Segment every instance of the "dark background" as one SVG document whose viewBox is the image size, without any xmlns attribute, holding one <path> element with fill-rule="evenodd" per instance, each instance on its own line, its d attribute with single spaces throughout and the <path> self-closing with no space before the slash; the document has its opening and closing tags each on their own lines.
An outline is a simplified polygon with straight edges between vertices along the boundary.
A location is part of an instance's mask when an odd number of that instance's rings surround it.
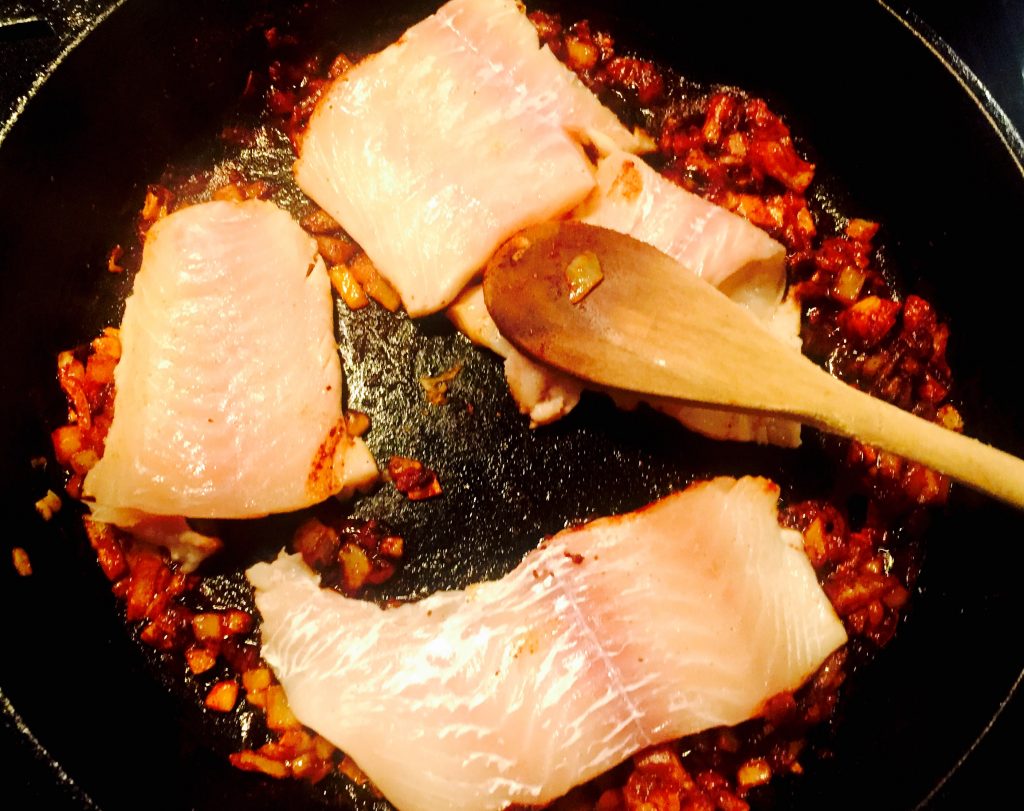
<svg viewBox="0 0 1024 811">
<path fill-rule="evenodd" d="M 984 85 L 1018 131 L 1024 131 L 1024 2 L 1020 0 L 975 0 L 970 4 L 920 1 L 891 3 L 892 8 L 937 33 Z M 33 0 L 29 2 L 0 1 L 0 136 L 28 99 L 44 68 L 89 29 L 94 19 L 114 4 L 108 0 Z M 1013 754 L 1020 751 L 1018 735 L 1024 728 L 1024 700 L 1019 698 L 1005 709 L 991 730 L 947 785 L 943 786 L 928 807 L 941 810 L 988 807 L 978 793 L 990 799 L 1019 795 L 1012 770 Z M 65 785 L 61 774 L 32 755 L 23 734 L 14 729 L 9 707 L 0 706 L 0 774 L 3 778 L 3 807 L 15 809 L 35 807 L 68 808 L 90 807 L 89 801 Z"/>
</svg>

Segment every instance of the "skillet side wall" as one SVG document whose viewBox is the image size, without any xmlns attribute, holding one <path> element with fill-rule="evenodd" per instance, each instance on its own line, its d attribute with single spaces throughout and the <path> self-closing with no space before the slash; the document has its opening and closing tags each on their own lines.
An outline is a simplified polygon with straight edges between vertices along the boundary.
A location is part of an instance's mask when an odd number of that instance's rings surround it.
<svg viewBox="0 0 1024 811">
<path fill-rule="evenodd" d="M 0 384 L 5 408 L 2 477 L 8 544 L 28 547 L 37 574 L 22 580 L 0 565 L 0 604 L 9 631 L 0 665 L 0 685 L 36 736 L 78 785 L 105 809 L 146 807 L 154 809 L 320 807 L 321 798 L 229 770 L 215 751 L 227 737 L 198 737 L 198 717 L 154 679 L 124 633 L 108 589 L 68 512 L 43 526 L 31 506 L 53 481 L 29 468 L 29 459 L 48 454 L 48 435 L 63 409 L 52 372 L 56 351 L 86 340 L 118 315 L 123 281 L 104 271 L 106 253 L 133 218 L 148 182 L 213 132 L 244 81 L 256 29 L 246 29 L 254 4 L 187 1 L 170 4 L 128 3 L 73 52 L 29 106 L 0 150 L 0 243 L 7 370 Z M 850 213 L 881 220 L 893 236 L 891 263 L 904 271 L 906 290 L 925 289 L 951 320 L 951 361 L 959 374 L 969 431 L 1019 454 L 1024 450 L 1017 423 L 1015 336 L 1024 284 L 1007 258 L 1017 256 L 1024 181 L 993 132 L 950 75 L 894 20 L 871 3 L 850 4 L 840 25 L 829 7 L 805 3 L 747 13 L 703 4 L 669 13 L 652 2 L 636 2 L 613 27 L 621 40 L 655 56 L 694 80 L 732 83 L 768 98 L 815 148 L 820 170 L 842 182 Z M 1024 613 L 1016 596 L 1021 517 L 969 494 L 961 493 L 931 534 L 928 561 L 910 620 L 882 659 L 854 685 L 833 761 L 815 765 L 805 779 L 779 787 L 772 808 L 859 807 L 886 785 L 892 808 L 911 808 L 945 774 L 984 726 L 1024 665 L 1013 635 Z M 385 2 L 353 9 L 340 1 L 325 25 L 340 34 L 370 25 L 389 36 L 403 27 L 388 14 L 400 7 L 405 24 L 427 7 Z M 432 553 L 451 545 L 487 550 L 495 527 L 482 515 L 438 533 Z M 559 4 L 567 16 L 622 17 L 620 3 Z M 632 423 L 599 406 L 585 428 L 622 434 Z M 556 488 L 560 472 L 536 465 L 537 488 Z M 777 456 L 752 453 L 751 463 L 770 473 Z M 650 486 L 663 489 L 684 474 L 673 472 Z M 67 686 L 52 692 L 58 672 Z M 545 516 L 550 524 L 573 516 Z M 731 448 L 723 456 L 745 459 Z"/>
</svg>

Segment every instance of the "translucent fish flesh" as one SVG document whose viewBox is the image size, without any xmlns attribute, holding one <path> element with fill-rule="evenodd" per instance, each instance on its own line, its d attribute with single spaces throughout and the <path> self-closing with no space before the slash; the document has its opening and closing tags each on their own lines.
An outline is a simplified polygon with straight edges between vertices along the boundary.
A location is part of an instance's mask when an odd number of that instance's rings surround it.
<svg viewBox="0 0 1024 811">
<path fill-rule="evenodd" d="M 408 29 L 398 42 L 362 61 L 329 85 L 313 114 L 301 142 L 294 173 L 299 186 L 350 233 L 398 292 L 410 316 L 435 312 L 451 302 L 504 240 L 525 226 L 564 214 L 587 196 L 595 184 L 594 170 L 581 145 L 581 138 L 595 138 L 621 149 L 636 150 L 641 144 L 546 47 L 541 48 L 535 29 L 513 0 L 452 0 L 431 17 Z"/>
<path fill-rule="evenodd" d="M 783 297 L 786 279 L 784 247 L 746 219 L 697 196 L 666 179 L 636 156 L 615 149 L 598 158 L 597 185 L 586 201 L 571 213 L 572 218 L 625 233 L 658 248 L 750 310 L 783 340 L 799 348 L 800 311 L 797 301 Z M 525 357 L 501 336 L 486 310 L 479 307 L 479 289 L 470 288 L 448 309 L 449 318 L 472 340 L 504 356 L 507 382 L 521 411 L 530 415 L 533 425 L 554 421 L 573 409 L 585 384 Z M 670 400 L 649 398 L 644 401 L 697 432 L 716 439 L 750 441 L 794 447 L 800 444 L 800 424 L 791 420 L 692 406 Z M 634 408 L 641 400 L 626 394 L 615 394 L 616 402 L 623 408 Z"/>
<path fill-rule="evenodd" d="M 597 187 L 587 200 L 571 215 L 575 219 L 621 232 L 654 246 L 750 310 L 762 320 L 770 320 L 783 298 L 786 283 L 785 248 L 765 232 L 742 217 L 691 192 L 664 177 L 636 156 L 620 151 L 615 151 L 598 158 Z"/>
<path fill-rule="evenodd" d="M 122 357 L 115 371 L 115 413 L 102 458 L 85 479 L 84 493 L 102 519 L 125 526 L 151 525 L 144 516 L 244 518 L 297 509 L 316 503 L 346 487 L 346 456 L 364 478 L 368 451 L 347 436 L 341 408 L 342 371 L 334 335 L 330 284 L 314 240 L 284 211 L 271 203 L 214 201 L 181 209 L 155 224 L 147 235 L 142 263 L 121 324 Z"/>
<path fill-rule="evenodd" d="M 764 479 L 722 479 L 696 485 L 633 513 L 595 521 L 552 537 L 504 578 L 387 610 L 319 587 L 317 577 L 294 555 L 248 570 L 262 617 L 263 655 L 282 682 L 295 716 L 347 752 L 400 811 L 497 811 L 512 803 L 542 805 L 652 744 L 757 716 L 774 694 L 798 688 L 847 637 L 817 582 L 797 532 L 780 528 L 776 514 L 777 487 Z"/>
</svg>

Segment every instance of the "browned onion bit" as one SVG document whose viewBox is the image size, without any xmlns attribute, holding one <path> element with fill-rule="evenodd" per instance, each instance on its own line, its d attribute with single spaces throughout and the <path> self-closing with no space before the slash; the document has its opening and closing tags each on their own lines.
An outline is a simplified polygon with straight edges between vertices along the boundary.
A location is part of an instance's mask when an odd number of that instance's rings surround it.
<svg viewBox="0 0 1024 811">
<path fill-rule="evenodd" d="M 353 437 L 361 437 L 369 431 L 370 427 L 370 419 L 368 415 L 356 410 L 350 409 L 345 412 L 345 422 L 346 432 Z"/>
<path fill-rule="evenodd" d="M 404 541 L 374 520 L 335 519 L 327 522 L 312 517 L 297 528 L 292 541 L 292 550 L 302 555 L 305 563 L 320 574 L 322 584 L 350 595 L 358 593 L 364 586 L 384 584 L 396 571 L 404 554 Z"/>
<path fill-rule="evenodd" d="M 389 460 L 387 469 L 390 477 L 396 488 L 411 500 L 421 500 L 437 496 L 443 492 L 435 472 L 418 460 L 401 456 L 392 456 Z"/>
<path fill-rule="evenodd" d="M 447 396 L 450 383 L 459 375 L 463 368 L 463 361 L 458 361 L 450 368 L 434 376 L 423 375 L 418 379 L 423 390 L 428 403 L 435 406 L 445 405 L 448 401 Z"/>
<path fill-rule="evenodd" d="M 244 750 L 229 757 L 237 768 L 259 771 L 277 778 L 292 777 L 316 782 L 335 770 L 341 755 L 330 743 L 301 726 L 288 706 L 285 693 L 261 658 L 253 637 L 254 617 L 248 612 L 232 607 L 194 612 L 181 601 L 194 590 L 201 578 L 179 573 L 162 552 L 146 546 L 138 546 L 120 529 L 86 519 L 85 527 L 105 574 L 113 583 L 113 592 L 125 602 L 126 619 L 141 624 L 139 640 L 159 651 L 179 654 L 193 677 L 221 674 L 207 686 L 204 706 L 212 712 L 231 713 L 238 704 L 240 683 L 248 703 L 262 712 L 271 739 L 257 750 Z M 374 549 L 382 543 L 388 552 L 394 552 L 393 536 L 359 522 L 345 522 L 346 537 L 357 537 Z M 296 533 L 298 540 L 293 544 L 308 550 L 310 534 L 315 525 L 308 522 Z M 389 562 L 390 572 L 394 572 L 394 561 Z"/>
<path fill-rule="evenodd" d="M 108 255 L 107 264 L 107 268 L 109 272 L 116 273 L 124 272 L 125 268 L 120 264 L 124 251 L 121 245 L 117 243 L 111 250 Z"/>
<path fill-rule="evenodd" d="M 368 296 L 389 311 L 394 312 L 400 308 L 401 300 L 397 292 L 386 279 L 382 276 L 368 256 L 360 250 L 353 255 L 347 262 L 347 268 L 351 274 Z"/>
<path fill-rule="evenodd" d="M 863 637 L 878 646 L 885 645 L 895 632 L 901 612 L 909 598 L 905 572 L 902 578 L 892 571 L 894 563 L 889 552 L 884 546 L 886 529 L 869 523 L 858 531 L 852 531 L 842 513 L 834 506 L 819 501 L 809 501 L 792 505 L 784 511 L 783 522 L 803 532 L 805 548 L 826 593 L 851 636 Z"/>
<path fill-rule="evenodd" d="M 19 576 L 24 577 L 32 576 L 33 572 L 30 558 L 27 551 L 21 547 L 12 547 L 12 565 Z"/>
<path fill-rule="evenodd" d="M 238 696 L 238 684 L 233 680 L 226 680 L 214 684 L 207 695 L 204 703 L 207 708 L 218 712 L 227 713 L 234 709 Z"/>
<path fill-rule="evenodd" d="M 102 454 L 106 435 L 111 421 L 114 395 L 113 371 L 120 356 L 120 343 L 116 329 L 108 328 L 89 345 L 60 353 L 57 362 L 57 379 L 68 401 L 68 422 L 52 431 L 51 438 L 57 462 L 68 472 L 66 491 L 74 498 L 79 497 L 82 479 Z"/>
<path fill-rule="evenodd" d="M 300 224 L 306 231 L 315 236 L 320 235 L 330 235 L 336 232 L 341 232 L 341 226 L 325 211 L 319 207 L 315 207 L 301 219 Z"/>
<path fill-rule="evenodd" d="M 173 211 L 176 203 L 176 197 L 172 191 L 163 185 L 151 184 L 148 188 L 142 209 L 137 220 L 137 231 L 140 241 L 144 241 L 145 236 L 152 225 Z"/>
</svg>

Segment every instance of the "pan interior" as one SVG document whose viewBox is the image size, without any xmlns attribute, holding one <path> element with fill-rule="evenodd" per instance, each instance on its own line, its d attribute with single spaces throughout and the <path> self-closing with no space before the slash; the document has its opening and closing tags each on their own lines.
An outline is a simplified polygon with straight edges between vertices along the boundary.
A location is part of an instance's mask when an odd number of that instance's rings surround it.
<svg viewBox="0 0 1024 811">
<path fill-rule="evenodd" d="M 0 264 L 6 279 L 2 306 L 7 339 L 1 472 L 9 545 L 28 548 L 36 573 L 25 579 L 0 566 L 0 596 L 10 630 L 0 669 L 0 687 L 49 754 L 101 808 L 163 808 L 376 806 L 373 800 L 262 780 L 230 769 L 225 760 L 237 730 L 208 723 L 193 697 L 130 641 L 70 508 L 45 525 L 31 506 L 58 478 L 55 470 L 33 469 L 30 460 L 48 455 L 48 432 L 61 421 L 63 404 L 53 373 L 55 354 L 118 321 L 126 281 L 105 271 L 107 250 L 127 234 L 146 188 L 168 166 L 203 162 L 254 60 L 265 19 L 288 13 L 289 3 L 213 4 L 184 0 L 175 4 L 125 3 L 76 48 L 25 111 L 0 150 Z M 570 18 L 587 16 L 617 33 L 620 44 L 661 60 L 695 81 L 733 84 L 769 99 L 813 149 L 820 170 L 849 213 L 884 223 L 890 264 L 903 277 L 903 289 L 928 294 L 952 324 L 951 358 L 969 432 L 1019 454 L 1024 446 L 1015 422 L 1016 342 L 1011 339 L 1024 282 L 1008 265 L 1024 204 L 1024 179 L 1002 140 L 953 76 L 894 18 L 874 3 L 849 4 L 838 27 L 832 9 L 805 1 L 778 7 L 690 4 L 674 9 L 644 1 L 548 4 Z M 753 473 L 779 480 L 788 499 L 815 492 L 829 465 L 814 441 L 797 453 L 708 442 L 648 412 L 623 414 L 595 396 L 557 425 L 531 432 L 506 392 L 498 359 L 471 346 L 438 317 L 414 322 L 373 308 L 338 317 L 350 405 L 374 418 L 369 441 L 378 459 L 401 453 L 435 466 L 447 491 L 442 499 L 410 504 L 387 487 L 358 503 L 356 515 L 383 518 L 403 534 L 413 553 L 383 596 L 422 594 L 501 576 L 540 538 L 576 519 L 629 510 L 702 476 Z M 851 686 L 830 757 L 801 779 L 780 785 L 766 807 L 798 809 L 824 806 L 861 807 L 885 793 L 887 807 L 913 807 L 954 765 L 994 713 L 1024 666 L 1024 653 L 1010 635 L 1024 614 L 1016 594 L 1021 516 L 959 490 L 931 531 L 926 565 L 910 617 L 884 655 Z M 320 35 L 358 52 L 380 47 L 433 8 L 429 3 L 321 1 L 310 4 Z M 427 406 L 417 378 L 453 367 L 464 364 L 444 408 Z M 242 555 L 267 554 L 281 540 L 281 527 L 270 522 Z M 71 808 L 86 801 L 69 794 Z"/>
</svg>

